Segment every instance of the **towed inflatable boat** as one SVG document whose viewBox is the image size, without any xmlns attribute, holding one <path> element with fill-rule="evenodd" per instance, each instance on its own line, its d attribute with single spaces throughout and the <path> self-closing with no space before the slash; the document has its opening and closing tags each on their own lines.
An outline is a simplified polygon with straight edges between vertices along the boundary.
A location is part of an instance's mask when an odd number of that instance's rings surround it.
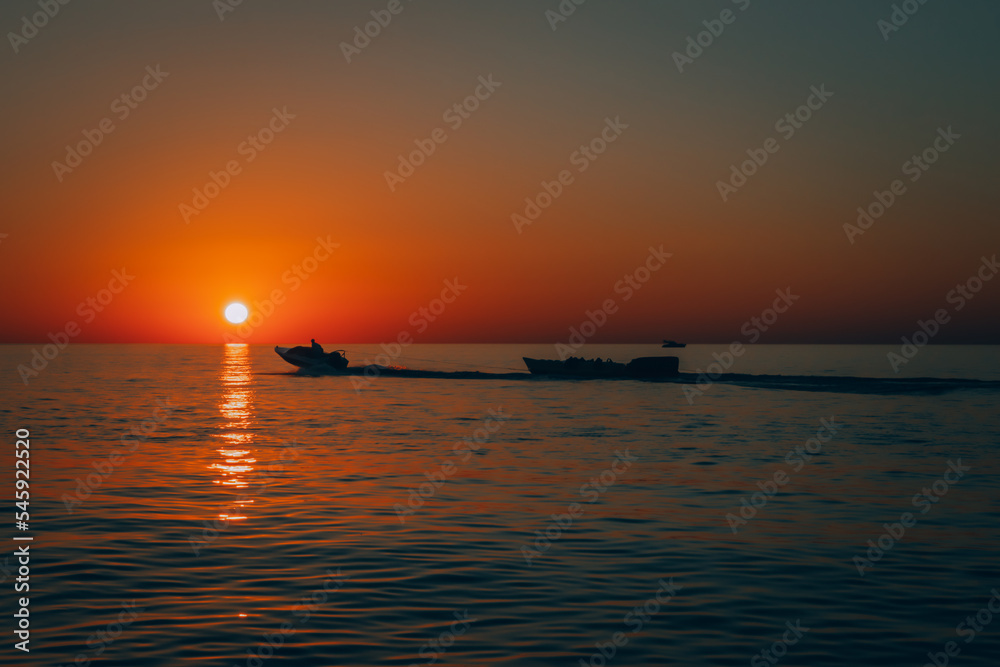
<svg viewBox="0 0 1000 667">
<path fill-rule="evenodd" d="M 542 360 L 522 357 L 532 375 L 541 375 L 595 379 L 604 378 L 662 378 L 678 376 L 679 370 L 679 357 L 643 357 L 634 359 L 627 364 L 608 360 L 571 357 L 565 360 Z"/>
</svg>

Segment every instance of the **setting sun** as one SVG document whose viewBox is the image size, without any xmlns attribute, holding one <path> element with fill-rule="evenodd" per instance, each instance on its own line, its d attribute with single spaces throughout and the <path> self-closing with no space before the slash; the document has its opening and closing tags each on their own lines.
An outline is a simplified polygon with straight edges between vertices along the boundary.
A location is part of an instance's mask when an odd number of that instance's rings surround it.
<svg viewBox="0 0 1000 667">
<path fill-rule="evenodd" d="M 248 316 L 248 310 L 246 306 L 237 302 L 227 306 L 225 310 L 225 317 L 231 324 L 239 324 L 245 321 Z"/>
</svg>

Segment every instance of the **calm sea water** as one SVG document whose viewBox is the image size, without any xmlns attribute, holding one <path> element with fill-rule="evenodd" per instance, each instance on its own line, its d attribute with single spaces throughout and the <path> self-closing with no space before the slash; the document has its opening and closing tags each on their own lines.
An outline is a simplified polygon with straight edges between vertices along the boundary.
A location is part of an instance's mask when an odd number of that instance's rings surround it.
<svg viewBox="0 0 1000 667">
<path fill-rule="evenodd" d="M 31 346 L 0 346 L 5 372 L 0 388 L 5 498 L 13 498 L 14 430 L 31 430 L 31 531 L 14 531 L 12 499 L 4 557 L 4 665 L 581 665 L 925 665 L 929 652 L 964 667 L 999 664 L 1000 602 L 1000 464 L 997 457 L 998 390 L 972 387 L 940 394 L 806 392 L 715 384 L 689 402 L 679 384 L 628 381 L 372 378 L 363 386 L 343 377 L 301 377 L 265 346 L 70 346 L 25 388 L 13 369 L 31 358 Z M 755 346 L 732 369 L 740 373 L 896 377 L 885 358 L 890 347 Z M 520 356 L 553 357 L 551 346 L 468 346 L 413 346 L 393 363 L 438 370 L 520 370 Z M 998 347 L 933 347 L 922 350 L 900 375 L 1000 380 Z M 13 650 L 14 534 L 31 536 L 31 654 Z M 648 346 L 593 346 L 582 353 L 621 360 L 669 352 Z M 722 346 L 693 346 L 680 351 L 682 370 L 705 369 Z M 376 361 L 377 345 L 348 346 L 351 362 Z"/>
</svg>

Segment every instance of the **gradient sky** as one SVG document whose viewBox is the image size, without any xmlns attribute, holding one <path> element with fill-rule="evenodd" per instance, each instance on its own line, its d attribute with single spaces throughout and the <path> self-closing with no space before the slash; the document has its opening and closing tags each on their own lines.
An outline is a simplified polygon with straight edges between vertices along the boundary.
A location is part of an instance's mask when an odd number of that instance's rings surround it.
<svg viewBox="0 0 1000 667">
<path fill-rule="evenodd" d="M 928 2 L 886 41 L 876 23 L 891 16 L 893 3 L 867 0 L 823 2 L 731 0 L 676 2 L 588 0 L 553 31 L 545 14 L 560 2 L 402 0 L 403 10 L 348 64 L 340 46 L 389 2 L 246 1 L 220 19 L 211 0 L 69 3 L 14 52 L 9 35 L 0 51 L 4 101 L 0 267 L 0 342 L 37 342 L 75 320 L 85 342 L 221 342 L 232 329 L 220 316 L 228 301 L 261 302 L 278 288 L 286 300 L 245 339 L 250 343 L 382 342 L 408 330 L 417 342 L 558 342 L 608 297 L 620 305 L 593 342 L 653 342 L 663 337 L 699 342 L 743 341 L 742 324 L 771 305 L 776 289 L 789 287 L 801 298 L 760 342 L 896 342 L 946 303 L 946 295 L 1000 249 L 997 111 L 1000 100 L 1000 5 L 993 1 Z M 962 137 L 863 235 L 850 244 L 842 227 L 901 175 L 901 165 L 949 125 Z M 936 342 L 1000 342 L 1000 284 L 992 281 L 944 327 Z M 716 184 L 769 137 L 779 138 L 781 149 L 725 203 Z M 574 169 L 574 181 L 533 224 L 517 232 L 510 218 L 563 169 Z M 449 137 L 406 181 L 390 192 L 384 173 L 439 126 Z M 60 183 L 51 164 L 107 116 L 116 128 Z M 186 224 L 178 208 L 232 159 L 243 168 L 202 213 Z M 609 116 L 630 126 L 584 173 L 576 173 L 569 155 L 599 134 Z M 737 18 L 681 73 L 672 56 L 726 8 Z M 791 139 L 781 139 L 774 122 L 806 101 L 812 85 L 835 93 Z M 659 245 L 673 255 L 626 304 L 613 288 Z M 469 288 L 420 334 L 408 319 L 456 277 Z M 476 89 L 478 77 L 491 75 L 502 85 L 456 130 L 441 115 Z M 77 309 L 123 267 L 136 277 L 91 323 Z M 274 107 L 296 116 L 249 164 L 237 146 L 268 124 Z M 170 74 L 123 120 L 110 106 L 156 66 Z M 297 290 L 283 276 L 312 252 L 319 236 L 341 245 Z M 22 17 L 39 11 L 35 1 L 9 0 L 0 9 L 3 32 L 22 31 Z"/>
</svg>

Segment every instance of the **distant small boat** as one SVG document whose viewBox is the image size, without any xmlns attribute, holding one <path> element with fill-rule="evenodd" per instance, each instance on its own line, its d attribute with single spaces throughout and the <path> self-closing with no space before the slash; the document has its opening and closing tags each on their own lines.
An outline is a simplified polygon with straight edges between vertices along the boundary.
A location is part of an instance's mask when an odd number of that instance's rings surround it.
<svg viewBox="0 0 1000 667">
<path fill-rule="evenodd" d="M 290 364 L 300 368 L 325 371 L 334 370 L 344 370 L 348 364 L 345 351 L 339 350 L 328 353 L 316 350 L 307 346 L 298 346 L 290 348 L 275 346 L 275 352 L 283 359 Z"/>
<path fill-rule="evenodd" d="M 681 343 L 671 340 L 664 340 L 662 347 L 665 348 L 682 348 L 686 347 L 686 343 Z"/>
<path fill-rule="evenodd" d="M 542 360 L 522 357 L 532 375 L 544 375 L 593 379 L 638 377 L 645 378 L 660 378 L 676 376 L 679 371 L 679 361 L 677 357 L 644 357 L 633 359 L 629 364 L 599 359 L 586 359 L 574 357 L 564 360 Z"/>
</svg>

